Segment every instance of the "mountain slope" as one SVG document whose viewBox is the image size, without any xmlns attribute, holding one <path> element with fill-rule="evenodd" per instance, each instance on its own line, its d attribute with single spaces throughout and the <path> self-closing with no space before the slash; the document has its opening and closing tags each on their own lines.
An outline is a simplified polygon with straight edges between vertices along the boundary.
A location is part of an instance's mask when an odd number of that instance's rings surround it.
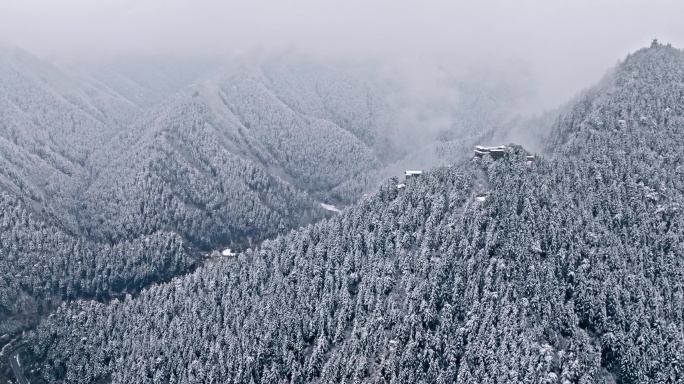
<svg viewBox="0 0 684 384">
<path fill-rule="evenodd" d="M 138 108 L 118 95 L 98 89 L 67 74 L 56 67 L 16 48 L 0 47 L 0 161 L 3 166 L 0 170 L 0 188 L 9 191 L 34 206 L 36 213 L 41 213 L 45 219 L 56 220 L 73 232 L 78 227 L 73 219 L 71 207 L 74 198 L 87 183 L 90 175 L 88 160 L 92 154 L 103 150 L 104 145 L 128 119 L 133 119 L 139 112 Z"/>
<path fill-rule="evenodd" d="M 110 164 L 102 169 L 87 190 L 79 207 L 85 232 L 99 240 L 127 238 L 171 227 L 199 247 L 210 248 L 224 245 L 241 246 L 276 235 L 286 229 L 299 226 L 323 216 L 324 212 L 315 201 L 329 200 L 334 187 L 378 166 L 380 161 L 371 149 L 349 131 L 303 108 L 293 109 L 284 102 L 295 103 L 271 90 L 277 87 L 293 92 L 293 86 L 284 79 L 277 83 L 254 70 L 236 69 L 226 75 L 199 82 L 149 112 L 111 143 L 113 150 L 96 155 L 95 163 Z M 357 196 L 345 196 L 343 202 L 353 201 Z"/>
<path fill-rule="evenodd" d="M 408 151 L 392 142 L 400 135 L 394 128 L 397 106 L 412 107 L 406 103 L 390 103 L 392 95 L 370 76 L 339 67 L 286 58 L 230 65 L 210 76 L 213 63 L 159 62 L 152 61 L 61 69 L 18 49 L 0 49 L 0 165 L 1 217 L 4 224 L 0 329 L 11 334 L 28 328 L 62 301 L 91 297 L 102 301 L 193 269 L 205 252 L 221 246 L 239 250 L 331 214 L 321 208 L 321 203 L 350 205 L 387 175 L 400 173 L 413 165 L 434 163 L 433 149 L 411 148 L 416 153 L 402 165 L 393 162 Z"/>
<path fill-rule="evenodd" d="M 279 238 L 229 260 L 209 265 L 175 281 L 148 289 L 137 298 L 105 305 L 81 301 L 44 321 L 29 341 L 42 372 L 34 378 L 52 382 L 136 381 L 221 382 L 559 382 L 678 383 L 684 379 L 684 260 L 684 220 L 678 212 L 684 201 L 684 180 L 679 173 L 681 151 L 667 149 L 680 147 L 682 78 L 684 52 L 656 44 L 631 56 L 553 127 L 554 156 L 527 164 L 523 152 L 513 146 L 505 158 L 438 168 L 397 191 L 395 179 L 342 215 Z"/>
<path fill-rule="evenodd" d="M 162 115 L 150 123 L 158 130 L 148 132 L 148 136 L 136 144 L 121 158 L 101 174 L 90 187 L 86 195 L 84 211 L 90 212 L 88 234 L 105 239 L 120 236 L 125 237 L 162 228 L 173 228 L 199 245 L 238 242 L 250 236 L 273 236 L 275 231 L 306 223 L 317 208 L 308 197 L 244 158 L 231 152 L 232 141 L 229 128 L 215 124 L 215 118 L 202 102 L 192 100 L 192 94 L 178 104 L 171 103 Z M 102 206 L 101 201 L 110 203 Z"/>
<path fill-rule="evenodd" d="M 36 150 L 42 147 L 69 161 L 82 165 L 90 153 L 101 148 L 105 141 L 114 134 L 119 127 L 117 123 L 133 117 L 138 110 L 134 105 L 117 94 L 101 90 L 68 75 L 49 63 L 42 61 L 19 49 L 2 47 L 0 51 L 0 101 L 3 111 L 0 135 L 26 149 Z"/>
<path fill-rule="evenodd" d="M 79 298 L 96 298 L 103 300 L 127 292 L 135 292 L 149 284 L 192 269 L 196 262 L 196 256 L 177 234 L 161 231 L 150 231 L 147 236 L 135 235 L 123 242 L 98 243 L 84 237 L 80 231 L 78 205 L 81 194 L 90 183 L 93 172 L 97 170 L 91 159 L 110 148 L 108 143 L 115 134 L 142 113 L 142 109 L 121 95 L 78 76 L 68 73 L 17 48 L 0 47 L 0 189 L 0 276 L 0 335 L 10 335 L 34 326 L 41 316 L 51 311 L 62 302 Z"/>
<path fill-rule="evenodd" d="M 151 282 L 165 279 L 193 268 L 195 261 L 179 236 L 172 233 L 156 232 L 147 237 L 111 244 L 98 244 L 73 235 L 52 223 L 45 221 L 21 200 L 7 192 L 0 192 L 0 334 L 12 334 L 34 326 L 40 316 L 51 311 L 64 301 L 82 298 L 96 298 L 104 300 L 122 293 L 137 291 Z"/>
<path fill-rule="evenodd" d="M 120 58 L 104 62 L 98 61 L 80 64 L 70 68 L 76 78 L 80 78 L 96 87 L 121 96 L 132 104 L 144 111 L 151 109 L 194 82 L 208 75 L 220 63 L 210 60 L 167 58 L 155 58 L 151 57 L 135 58 Z"/>
</svg>

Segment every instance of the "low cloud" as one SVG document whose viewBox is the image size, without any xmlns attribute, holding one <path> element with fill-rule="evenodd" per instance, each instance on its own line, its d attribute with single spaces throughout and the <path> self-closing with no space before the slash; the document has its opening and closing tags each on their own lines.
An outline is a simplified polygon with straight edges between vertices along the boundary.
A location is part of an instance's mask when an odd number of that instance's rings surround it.
<svg viewBox="0 0 684 384">
<path fill-rule="evenodd" d="M 240 52 L 259 50 L 271 51 L 295 50 L 315 55 L 355 58 L 372 57 L 390 60 L 410 57 L 457 64 L 460 69 L 482 65 L 497 69 L 514 62 L 526 67 L 536 94 L 523 109 L 537 111 L 558 105 L 585 87 L 599 80 L 604 71 L 629 52 L 646 45 L 655 37 L 679 47 L 684 46 L 684 26 L 680 17 L 684 12 L 684 3 L 671 0 L 646 1 L 616 0 L 550 2 L 541 0 L 471 2 L 467 1 L 368 1 L 352 0 L 333 2 L 305 1 L 131 0 L 33 0 L 29 2 L 3 2 L 0 6 L 0 40 L 17 45 L 42 57 L 73 60 L 121 55 L 227 56 Z"/>
</svg>

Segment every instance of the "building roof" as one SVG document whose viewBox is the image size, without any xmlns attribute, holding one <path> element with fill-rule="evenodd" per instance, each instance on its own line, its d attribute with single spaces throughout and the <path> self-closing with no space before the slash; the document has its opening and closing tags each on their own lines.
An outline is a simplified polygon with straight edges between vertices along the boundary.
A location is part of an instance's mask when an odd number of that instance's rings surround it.
<svg viewBox="0 0 684 384">
<path fill-rule="evenodd" d="M 474 147 L 476 148 L 474 149 L 486 152 L 493 151 L 498 151 L 505 150 L 507 146 L 503 145 L 496 146 L 490 147 L 486 147 L 478 145 Z"/>
</svg>

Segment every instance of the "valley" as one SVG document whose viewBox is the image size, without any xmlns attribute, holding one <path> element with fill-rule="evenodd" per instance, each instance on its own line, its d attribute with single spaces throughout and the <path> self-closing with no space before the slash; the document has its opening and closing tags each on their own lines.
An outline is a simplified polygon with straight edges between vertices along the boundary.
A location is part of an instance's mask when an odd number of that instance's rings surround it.
<svg viewBox="0 0 684 384">
<path fill-rule="evenodd" d="M 496 78 L 481 83 L 436 69 L 441 86 L 416 97 L 408 77 L 382 75 L 402 72 L 285 54 L 218 60 L 142 60 L 59 67 L 18 49 L 0 49 L 0 315 L 1 379 L 35 383 L 224 382 L 330 382 L 415 383 L 419 382 L 680 383 L 684 375 L 684 218 L 684 150 L 684 51 L 656 42 L 627 55 L 597 83 L 560 108 L 529 118 L 514 115 L 515 92 Z"/>
</svg>

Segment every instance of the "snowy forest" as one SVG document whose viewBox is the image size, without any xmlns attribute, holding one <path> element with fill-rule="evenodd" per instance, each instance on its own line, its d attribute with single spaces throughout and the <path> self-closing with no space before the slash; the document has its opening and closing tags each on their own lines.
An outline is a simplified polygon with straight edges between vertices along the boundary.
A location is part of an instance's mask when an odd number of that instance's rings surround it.
<svg viewBox="0 0 684 384">
<path fill-rule="evenodd" d="M 598 82 L 558 109 L 532 119 L 515 115 L 516 86 L 503 78 L 484 84 L 439 72 L 441 89 L 417 102 L 411 90 L 400 87 L 405 78 L 287 55 L 258 60 L 119 63 L 65 70 L 12 47 L 0 51 L 0 379 L 14 380 L 14 357 L 31 383 L 518 383 L 684 383 L 684 99 L 684 51 L 656 42 L 625 57 Z M 506 143 L 501 156 L 472 156 L 475 144 Z M 403 179 L 406 169 L 424 169 L 422 176 Z M 414 125 L 423 125 L 422 138 L 409 135 Z"/>
</svg>

